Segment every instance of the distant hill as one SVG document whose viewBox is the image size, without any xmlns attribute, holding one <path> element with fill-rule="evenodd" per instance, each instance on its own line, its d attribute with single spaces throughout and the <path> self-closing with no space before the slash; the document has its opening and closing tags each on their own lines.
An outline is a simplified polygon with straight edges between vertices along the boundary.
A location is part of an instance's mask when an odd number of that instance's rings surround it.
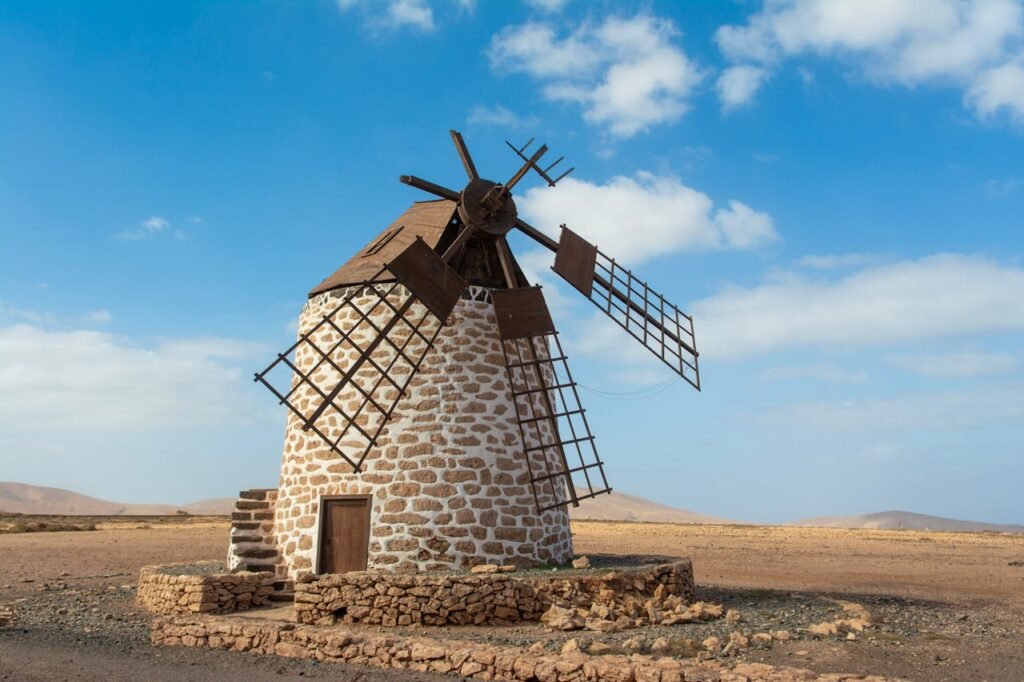
<svg viewBox="0 0 1024 682">
<path fill-rule="evenodd" d="M 1024 533 L 1024 525 L 1002 525 L 953 519 L 901 511 L 886 511 L 877 513 L 840 517 L 823 517 L 807 519 L 786 524 L 792 526 L 834 528 L 879 529 L 897 529 L 943 531 L 986 531 Z"/>
<path fill-rule="evenodd" d="M 679 509 L 639 497 L 617 492 L 613 492 L 580 501 L 579 508 L 569 508 L 571 518 L 575 520 L 598 520 L 652 522 L 690 524 L 722 524 L 735 523 L 728 520 Z"/>
<path fill-rule="evenodd" d="M 234 498 L 221 498 L 196 502 L 185 505 L 153 504 L 128 504 L 103 500 L 62 489 L 11 482 L 0 482 L 0 511 L 12 513 L 60 515 L 160 515 L 173 514 L 180 510 L 195 514 L 230 514 L 234 503 Z"/>
</svg>

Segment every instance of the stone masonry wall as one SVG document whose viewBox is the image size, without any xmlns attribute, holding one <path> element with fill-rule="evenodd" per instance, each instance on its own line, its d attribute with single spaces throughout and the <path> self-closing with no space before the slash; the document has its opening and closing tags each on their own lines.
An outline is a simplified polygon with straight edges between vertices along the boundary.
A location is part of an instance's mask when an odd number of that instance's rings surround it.
<svg viewBox="0 0 1024 682">
<path fill-rule="evenodd" d="M 530 480 L 491 301 L 464 299 L 460 301 L 368 457 L 358 475 L 293 414 L 289 415 L 283 454 L 280 489 L 275 519 L 278 549 L 288 577 L 316 570 L 321 497 L 335 495 L 372 495 L 368 568 L 398 571 L 453 570 L 485 562 L 523 566 L 564 562 L 573 556 L 568 513 L 563 507 L 538 514 Z M 349 291 L 324 293 L 309 300 L 300 317 L 300 331 L 309 330 L 338 304 Z M 350 319 L 335 319 L 357 343 L 367 344 L 375 332 L 358 325 L 353 312 Z M 319 356 L 307 346 L 301 346 L 294 361 L 302 368 L 311 368 Z M 327 326 L 313 336 L 318 343 L 330 348 L 339 337 Z M 325 362 L 317 371 L 323 385 L 331 385 L 338 375 Z M 362 397 L 355 389 L 341 400 L 353 410 Z M 365 308 L 380 299 L 375 295 L 363 295 L 353 299 Z M 388 319 L 383 304 L 371 318 L 380 326 Z M 342 367 L 358 355 L 353 349 L 343 352 Z M 533 460 L 535 467 L 560 466 L 553 461 Z M 542 506 L 553 501 L 550 492 L 539 492 Z M 534 458 L 556 457 L 551 450 L 534 452 Z M 359 438 L 341 444 L 358 451 Z M 400 290 L 391 302 L 397 307 L 405 297 Z M 299 399 L 317 400 L 309 388 Z M 418 303 L 411 314 L 415 317 L 424 311 Z"/>
<path fill-rule="evenodd" d="M 537 621 L 553 605 L 586 609 L 595 604 L 613 605 L 631 597 L 641 601 L 657 594 L 661 599 L 672 594 L 687 604 L 695 597 L 691 561 L 683 560 L 674 563 L 609 572 L 525 573 L 410 575 L 359 572 L 318 576 L 301 575 L 295 585 L 296 620 L 301 623 L 332 624 L 336 621 L 390 626 L 417 625 L 503 625 L 523 621 Z"/>
<path fill-rule="evenodd" d="M 354 628 L 313 626 L 252 618 L 243 620 L 236 617 L 194 615 L 156 618 L 152 624 L 151 638 L 154 645 L 198 647 L 316 660 L 328 663 L 340 663 L 445 674 L 476 680 L 504 680 L 526 682 L 682 682 L 686 680 L 712 680 L 724 682 L 789 682 L 819 680 L 833 682 L 887 682 L 881 676 L 821 674 L 807 670 L 756 663 L 711 660 L 707 661 L 635 654 L 629 655 L 589 655 L 578 651 L 566 653 L 490 644 L 446 638 L 402 637 L 391 634 L 358 631 Z"/>
<path fill-rule="evenodd" d="M 273 573 L 283 572 L 283 567 L 277 547 L 277 540 L 274 530 L 274 517 L 278 493 L 278 489 L 251 489 L 240 492 L 231 517 L 230 543 L 228 551 L 227 566 L 232 570 L 258 572 L 267 571 Z"/>
<path fill-rule="evenodd" d="M 167 615 L 195 613 L 222 613 L 266 605 L 273 591 L 274 575 L 268 572 L 206 573 L 193 573 L 195 565 L 144 566 L 140 571 L 137 602 L 151 612 Z"/>
</svg>

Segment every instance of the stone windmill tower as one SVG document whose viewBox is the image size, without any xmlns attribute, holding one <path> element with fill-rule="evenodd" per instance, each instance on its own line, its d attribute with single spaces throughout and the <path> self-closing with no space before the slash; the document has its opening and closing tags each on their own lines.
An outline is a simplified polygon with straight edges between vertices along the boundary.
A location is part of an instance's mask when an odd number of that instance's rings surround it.
<svg viewBox="0 0 1024 682">
<path fill-rule="evenodd" d="M 529 286 L 504 237 L 515 227 L 555 253 L 554 270 L 698 390 L 699 378 L 692 319 L 564 225 L 558 243 L 518 218 L 511 190 L 532 168 L 552 187 L 573 169 L 553 178 L 537 164 L 547 146 L 526 157 L 531 142 L 514 150 L 524 163 L 508 181 L 500 184 L 480 178 L 459 132 L 451 133 L 469 181 L 460 193 L 412 176 L 402 176 L 402 182 L 434 194 L 440 199 L 416 203 L 332 275 L 312 289 L 300 316 L 298 340 L 256 376 L 289 409 L 279 490 L 244 492 L 235 518 L 229 564 L 254 570 L 273 567 L 280 576 L 360 570 L 451 570 L 483 562 L 528 565 L 565 562 L 573 553 L 567 506 L 610 490 L 559 339 L 539 287 Z"/>
</svg>

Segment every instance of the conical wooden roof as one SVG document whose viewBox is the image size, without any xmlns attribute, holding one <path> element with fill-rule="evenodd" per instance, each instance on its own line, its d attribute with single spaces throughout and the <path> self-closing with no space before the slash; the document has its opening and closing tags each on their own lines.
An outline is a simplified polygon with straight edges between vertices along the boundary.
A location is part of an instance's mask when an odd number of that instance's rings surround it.
<svg viewBox="0 0 1024 682">
<path fill-rule="evenodd" d="M 382 268 L 406 248 L 418 237 L 422 239 L 432 248 L 436 248 L 448 227 L 455 227 L 456 202 L 448 200 L 435 200 L 415 203 L 345 264 L 310 291 L 311 296 L 337 288 L 361 284 L 375 279 Z M 389 273 L 385 272 L 377 281 L 393 280 Z"/>
</svg>

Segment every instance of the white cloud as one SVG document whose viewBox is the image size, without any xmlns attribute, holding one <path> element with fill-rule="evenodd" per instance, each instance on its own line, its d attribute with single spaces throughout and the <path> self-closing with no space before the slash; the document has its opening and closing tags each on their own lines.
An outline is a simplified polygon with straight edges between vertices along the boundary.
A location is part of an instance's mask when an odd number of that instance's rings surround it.
<svg viewBox="0 0 1024 682">
<path fill-rule="evenodd" d="M 734 200 L 729 201 L 727 207 L 716 208 L 710 197 L 683 184 L 678 178 L 639 172 L 634 177 L 618 176 L 601 185 L 570 177 L 563 180 L 554 188 L 532 188 L 516 201 L 519 209 L 526 219 L 540 229 L 550 230 L 563 223 L 595 244 L 604 252 L 628 265 L 640 263 L 652 257 L 672 252 L 730 248 L 743 249 L 754 248 L 778 239 L 771 217 Z"/>
<path fill-rule="evenodd" d="M 769 74 L 764 68 L 747 65 L 729 67 L 720 75 L 716 83 L 716 90 L 721 101 L 723 110 L 728 111 L 742 106 L 750 102 Z"/>
<path fill-rule="evenodd" d="M 873 438 L 883 435 L 906 433 L 962 432 L 990 424 L 1005 422 L 1019 424 L 1024 415 L 1024 386 L 1017 384 L 976 387 L 970 390 L 902 395 L 897 397 L 807 403 L 785 406 L 762 413 L 757 420 L 767 426 L 798 430 L 802 433 L 809 430 L 821 432 L 867 434 Z"/>
<path fill-rule="evenodd" d="M 87 311 L 83 316 L 83 321 L 92 324 L 109 324 L 112 320 L 112 315 L 108 310 L 102 309 Z"/>
<path fill-rule="evenodd" d="M 538 119 L 532 116 L 523 118 L 501 105 L 496 105 L 492 107 L 475 106 L 471 109 L 467 122 L 472 125 L 501 127 L 506 128 L 517 128 L 538 125 Z"/>
<path fill-rule="evenodd" d="M 1020 188 L 1024 187 L 1024 180 L 1014 177 L 1010 177 L 1003 180 L 989 179 L 985 184 L 985 190 L 988 195 L 997 198 L 1005 198 Z"/>
<path fill-rule="evenodd" d="M 1020 0 L 777 0 L 768 2 L 743 25 L 720 27 L 715 36 L 722 52 L 734 62 L 772 66 L 786 58 L 806 54 L 837 57 L 853 64 L 865 77 L 880 83 L 913 86 L 925 83 L 953 84 L 967 89 L 967 103 L 982 116 L 1006 107 L 1015 117 L 1024 114 L 1019 85 L 1022 77 L 1019 61 L 1012 60 L 1013 51 L 1024 36 L 1024 13 Z"/>
<path fill-rule="evenodd" d="M 152 216 L 139 223 L 138 227 L 128 230 L 122 232 L 117 235 L 119 239 L 134 240 L 141 240 L 151 238 L 161 234 L 171 233 L 171 225 L 169 221 L 159 216 Z"/>
<path fill-rule="evenodd" d="M 867 373 L 862 369 L 850 370 L 831 364 L 816 364 L 812 365 L 792 366 L 783 366 L 770 368 L 763 371 L 760 376 L 762 380 L 771 381 L 807 380 L 834 383 L 864 383 L 867 379 Z"/>
<path fill-rule="evenodd" d="M 884 358 L 888 364 L 914 373 L 936 378 L 966 378 L 1010 373 L 1019 366 L 1019 359 L 1013 355 L 1005 353 L 993 353 L 970 351 L 932 354 L 891 355 Z"/>
<path fill-rule="evenodd" d="M 544 12 L 553 13 L 557 13 L 562 11 L 568 3 L 569 0 L 525 0 L 526 4 L 533 8 Z"/>
<path fill-rule="evenodd" d="M 786 273 L 767 283 L 750 288 L 730 287 L 691 306 L 704 356 L 735 357 L 809 346 L 867 347 L 925 339 L 1024 330 L 1024 269 L 1005 266 L 986 258 L 951 254 L 939 254 L 925 258 L 867 268 L 838 279 L 813 279 L 797 273 Z"/>
<path fill-rule="evenodd" d="M 396 27 L 408 26 L 423 31 L 432 31 L 435 27 L 432 10 L 425 0 L 394 0 L 388 4 L 387 12 L 390 22 Z"/>
<path fill-rule="evenodd" d="M 548 100 L 575 102 L 583 108 L 584 119 L 607 130 L 613 137 L 628 138 L 653 126 L 677 121 L 690 108 L 686 100 L 703 78 L 703 73 L 673 41 L 679 34 L 672 22 L 647 15 L 638 15 L 629 19 L 609 17 L 598 25 L 583 24 L 563 37 L 548 23 L 531 22 L 506 28 L 493 37 L 487 53 L 494 70 L 525 73 L 545 83 L 543 93 Z"/>
<path fill-rule="evenodd" d="M 834 269 L 856 267 L 874 263 L 880 259 L 877 255 L 865 253 L 852 253 L 848 254 L 806 255 L 797 261 L 799 266 L 817 269 Z"/>
<path fill-rule="evenodd" d="M 993 117 L 999 112 L 1005 110 L 1014 121 L 1024 125 L 1024 56 L 1019 56 L 1014 60 L 982 72 L 975 78 L 965 97 L 968 104 L 983 118 Z"/>
<path fill-rule="evenodd" d="M 774 228 L 774 221 L 768 214 L 756 211 L 736 200 L 729 200 L 727 209 L 718 208 L 715 212 L 713 223 L 720 231 L 725 240 L 719 240 L 730 248 L 743 249 L 755 248 L 772 241 L 776 240 L 778 236 Z"/>
<path fill-rule="evenodd" d="M 386 3 L 382 2 L 359 0 L 338 0 L 338 6 L 340 10 L 347 11 L 362 5 L 367 11 L 371 13 L 367 23 L 370 27 L 394 30 L 409 28 L 423 32 L 432 32 L 436 27 L 432 9 L 426 0 L 390 0 Z M 466 11 L 472 9 L 471 4 L 459 3 L 461 10 Z M 378 12 L 383 6 L 383 13 Z"/>
<path fill-rule="evenodd" d="M 170 340 L 151 347 L 141 347 L 110 334 L 93 331 L 50 331 L 29 325 L 0 326 L 0 393 L 19 396 L 17 400 L 0 401 L 0 423 L 54 430 L 74 429 L 119 431 L 164 428 L 246 421 L 254 408 L 242 387 L 249 382 L 232 363 L 252 359 L 259 346 L 234 339 L 210 338 Z"/>
</svg>

